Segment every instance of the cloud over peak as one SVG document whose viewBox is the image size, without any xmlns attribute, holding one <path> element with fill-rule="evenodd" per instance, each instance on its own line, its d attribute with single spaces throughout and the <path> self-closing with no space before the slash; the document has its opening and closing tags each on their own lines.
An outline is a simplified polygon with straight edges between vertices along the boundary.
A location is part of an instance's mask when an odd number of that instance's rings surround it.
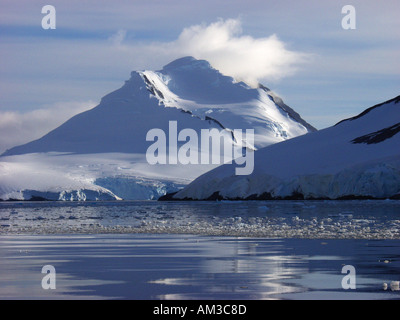
<svg viewBox="0 0 400 320">
<path fill-rule="evenodd" d="M 274 34 L 264 38 L 256 38 L 243 34 L 241 21 L 237 19 L 233 19 L 223 20 L 222 19 L 208 25 L 203 24 L 191 26 L 183 30 L 177 40 L 164 45 L 164 50 L 170 51 L 176 55 L 190 55 L 196 58 L 208 60 L 214 67 L 223 73 L 233 77 L 238 80 L 244 81 L 251 85 L 257 85 L 261 79 L 265 79 L 269 81 L 275 81 L 291 75 L 295 72 L 299 65 L 305 62 L 309 56 L 308 54 L 288 50 L 285 44 Z"/>
</svg>

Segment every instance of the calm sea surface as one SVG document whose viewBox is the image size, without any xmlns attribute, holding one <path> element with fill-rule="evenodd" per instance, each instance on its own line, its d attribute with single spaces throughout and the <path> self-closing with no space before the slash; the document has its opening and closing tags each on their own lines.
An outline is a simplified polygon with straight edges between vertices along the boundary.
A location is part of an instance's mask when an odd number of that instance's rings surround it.
<svg viewBox="0 0 400 320">
<path fill-rule="evenodd" d="M 400 299 L 400 292 L 396 281 L 400 281 L 400 201 L 287 201 L 265 202 L 200 202 L 162 203 L 147 201 L 129 202 L 63 203 L 58 202 L 0 203 L 0 299 L 248 299 Z M 42 268 L 45 264 L 53 266 L 56 273 L 56 290 L 43 290 L 42 285 Z M 347 274 L 341 272 L 344 266 L 354 266 L 354 289 L 345 290 L 342 283 Z"/>
</svg>

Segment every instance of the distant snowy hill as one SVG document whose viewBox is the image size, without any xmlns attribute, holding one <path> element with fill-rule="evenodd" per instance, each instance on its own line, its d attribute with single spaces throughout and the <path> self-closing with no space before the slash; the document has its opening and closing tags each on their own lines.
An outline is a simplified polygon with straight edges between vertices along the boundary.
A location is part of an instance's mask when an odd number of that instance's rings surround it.
<svg viewBox="0 0 400 320">
<path fill-rule="evenodd" d="M 175 191 L 187 184 L 200 175 L 218 166 L 210 164 L 195 165 L 169 164 L 150 165 L 146 160 L 146 152 L 152 142 L 146 141 L 146 136 L 149 130 L 156 128 L 168 133 L 171 121 L 175 121 L 179 130 L 187 128 L 195 130 L 199 135 L 202 129 L 217 129 L 229 138 L 231 144 L 253 149 L 257 149 L 311 132 L 317 131 L 266 87 L 252 88 L 218 72 L 207 61 L 186 57 L 172 62 L 159 71 L 139 71 L 131 73 L 131 78 L 119 89 L 105 96 L 97 107 L 77 115 L 43 137 L 30 143 L 7 150 L 0 158 L 0 199 L 37 199 L 66 200 L 153 199 L 168 192 Z M 234 136 L 233 129 L 254 129 L 255 135 L 254 144 Z M 177 142 L 178 148 L 185 142 Z"/>
<path fill-rule="evenodd" d="M 236 176 L 233 165 L 224 165 L 204 174 L 173 196 L 172 199 L 335 199 L 368 198 L 400 198 L 400 96 L 368 109 L 359 115 L 350 119 L 346 119 L 334 126 L 320 131 L 296 138 L 264 148 L 255 152 L 255 170 L 250 176 Z"/>
</svg>

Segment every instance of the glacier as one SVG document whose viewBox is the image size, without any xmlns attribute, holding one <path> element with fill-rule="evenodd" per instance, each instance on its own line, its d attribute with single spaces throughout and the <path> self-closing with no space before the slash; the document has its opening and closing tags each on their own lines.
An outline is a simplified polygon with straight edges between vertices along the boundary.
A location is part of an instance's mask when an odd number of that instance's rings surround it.
<svg viewBox="0 0 400 320">
<path fill-rule="evenodd" d="M 387 198 L 398 199 L 400 192 L 400 136 L 398 128 L 400 121 L 400 96 L 372 107 L 355 117 L 344 120 L 332 127 L 269 146 L 255 152 L 255 170 L 251 175 L 244 177 L 236 176 L 232 165 L 227 164 L 206 173 L 195 180 L 182 190 L 161 199 L 165 200 L 266 199 L 383 199 Z"/>
<path fill-rule="evenodd" d="M 228 76 L 222 74 L 206 61 L 185 57 L 175 60 L 158 71 L 145 70 L 134 71 L 122 87 L 104 96 L 96 107 L 73 117 L 38 140 L 9 149 L 0 156 L 0 200 L 14 199 L 21 200 L 39 199 L 56 200 L 93 200 L 124 199 L 128 200 L 155 199 L 165 194 L 179 190 L 199 176 L 217 167 L 217 164 L 191 165 L 150 165 L 146 160 L 146 152 L 151 143 L 146 140 L 146 133 L 156 127 L 167 132 L 170 121 L 177 121 L 179 129 L 190 128 L 200 133 L 202 129 L 215 129 L 226 132 L 231 144 L 258 149 L 316 131 L 313 127 L 304 120 L 269 89 L 261 85 L 257 88 L 253 88 Z M 246 141 L 237 141 L 231 134 L 234 129 L 253 129 L 255 133 L 254 146 L 248 146 Z"/>
</svg>

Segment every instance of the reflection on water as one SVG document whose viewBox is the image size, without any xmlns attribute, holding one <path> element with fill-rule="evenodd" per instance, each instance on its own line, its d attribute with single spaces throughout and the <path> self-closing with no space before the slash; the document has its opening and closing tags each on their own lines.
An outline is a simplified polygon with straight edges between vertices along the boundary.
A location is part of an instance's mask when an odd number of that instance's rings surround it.
<svg viewBox="0 0 400 320">
<path fill-rule="evenodd" d="M 16 235 L 0 236 L 0 298 L 104 299 L 293 299 L 400 299 L 400 292 L 391 290 L 389 283 L 400 280 L 400 240 L 328 240 L 306 239 L 267 239 L 201 236 L 189 235 L 131 235 L 14 236 Z M 53 265 L 57 272 L 57 290 L 43 290 L 41 286 L 41 267 L 48 264 Z M 344 265 L 352 265 L 356 268 L 357 290 L 346 290 L 340 286 L 344 275 L 340 273 Z M 389 284 L 387 290 L 382 289 L 385 282 Z"/>
</svg>

